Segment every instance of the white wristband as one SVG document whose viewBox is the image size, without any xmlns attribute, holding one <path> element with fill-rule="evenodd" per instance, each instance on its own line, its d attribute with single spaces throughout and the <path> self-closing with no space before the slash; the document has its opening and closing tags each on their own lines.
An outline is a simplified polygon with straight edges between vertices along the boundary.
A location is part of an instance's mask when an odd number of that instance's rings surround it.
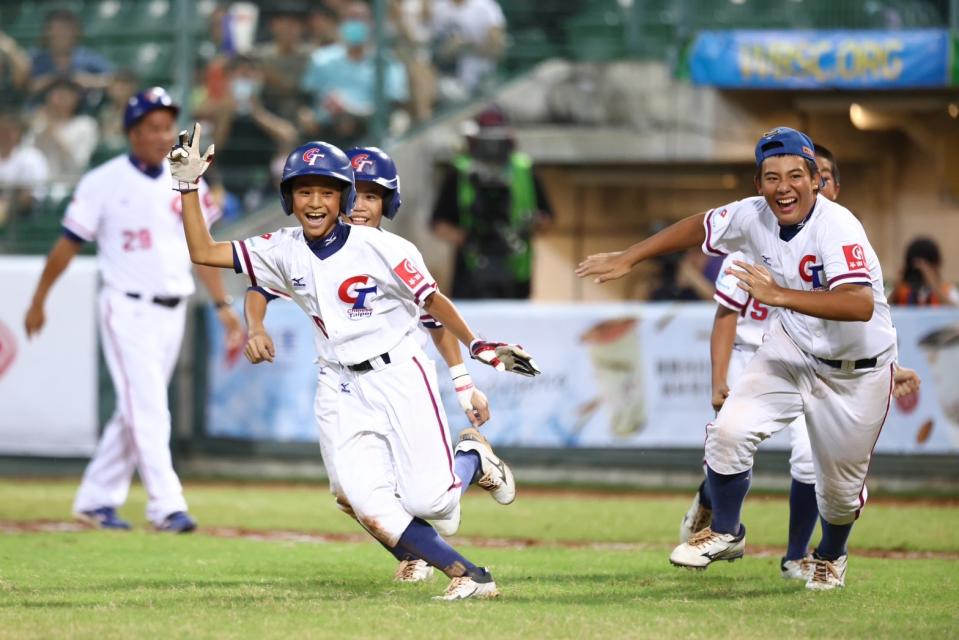
<svg viewBox="0 0 959 640">
<path fill-rule="evenodd" d="M 450 374 L 456 388 L 457 387 L 464 386 L 471 383 L 471 378 L 465 363 L 461 363 L 450 367 L 449 368 Z M 463 379 L 464 375 L 466 379 Z"/>
</svg>

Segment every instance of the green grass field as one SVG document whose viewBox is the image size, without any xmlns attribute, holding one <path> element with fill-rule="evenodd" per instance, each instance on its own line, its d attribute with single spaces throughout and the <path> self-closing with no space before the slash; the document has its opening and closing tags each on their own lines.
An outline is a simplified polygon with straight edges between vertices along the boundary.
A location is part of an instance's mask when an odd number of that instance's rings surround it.
<svg viewBox="0 0 959 640">
<path fill-rule="evenodd" d="M 411 638 L 434 637 L 563 638 L 677 637 L 681 638 L 952 637 L 959 635 L 959 510 L 954 505 L 904 502 L 870 504 L 854 532 L 846 590 L 815 594 L 778 577 L 778 555 L 786 534 L 786 501 L 781 497 L 757 496 L 746 501 L 747 558 L 698 573 L 674 569 L 666 560 L 688 498 L 638 494 L 521 492 L 515 504 L 503 508 L 475 489 L 465 496 L 461 532 L 453 541 L 469 558 L 492 568 L 502 595 L 497 601 L 446 603 L 430 601 L 446 587 L 442 575 L 423 585 L 397 585 L 390 580 L 395 563 L 378 545 L 354 535 L 358 527 L 337 511 L 323 486 L 188 484 L 187 496 L 202 531 L 189 537 L 150 533 L 142 523 L 143 495 L 138 487 L 121 513 L 137 525 L 136 532 L 55 531 L 29 532 L 38 522 L 68 522 L 74 482 L 3 480 L 0 485 L 0 560 L 0 638 L 266 638 Z M 226 528 L 262 531 L 261 536 L 235 535 Z M 298 542 L 280 532 L 312 533 Z M 324 542 L 319 534 L 332 534 L 337 542 Z"/>
</svg>

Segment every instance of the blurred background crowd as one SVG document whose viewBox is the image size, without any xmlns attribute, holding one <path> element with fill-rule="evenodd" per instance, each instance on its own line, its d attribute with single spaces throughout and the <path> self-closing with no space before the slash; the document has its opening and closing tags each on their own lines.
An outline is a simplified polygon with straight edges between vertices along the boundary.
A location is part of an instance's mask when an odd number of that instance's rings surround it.
<svg viewBox="0 0 959 640">
<path fill-rule="evenodd" d="M 385 145 L 464 105 L 477 105 L 470 130 L 463 130 L 462 154 L 450 156 L 446 176 L 433 180 L 431 236 L 447 242 L 455 255 L 456 297 L 526 298 L 530 296 L 533 236 L 549 229 L 555 218 L 550 194 L 519 150 L 509 114 L 486 101 L 504 81 L 537 62 L 558 56 L 586 62 L 639 56 L 670 38 L 689 38 L 682 25 L 695 23 L 699 13 L 740 27 L 779 22 L 798 28 L 821 25 L 831 3 L 799 0 L 759 5 L 753 0 L 639 2 L 647 12 L 632 11 L 633 0 L 571 2 L 560 0 L 501 2 L 492 0 L 278 0 L 251 2 L 148 0 L 28 1 L 0 5 L 0 252 L 14 250 L 35 232 L 45 247 L 79 177 L 90 168 L 126 150 L 122 113 L 129 98 L 145 86 L 166 86 L 217 145 L 217 159 L 209 179 L 229 223 L 273 202 L 277 180 L 286 153 L 304 139 L 324 139 L 345 148 L 360 143 Z M 957 304 L 956 290 L 942 276 L 943 254 L 935 240 L 922 236 L 911 244 L 895 272 L 887 267 L 891 300 L 900 304 Z M 629 296 L 659 300 L 709 299 L 718 265 L 697 253 L 659 261 L 657 273 Z M 842 10 L 869 29 L 898 29 L 941 24 L 949 13 L 948 0 L 875 0 Z M 577 124 L 596 119 L 590 96 L 603 96 L 606 105 L 616 105 L 600 75 L 579 70 L 551 91 L 549 120 Z M 685 20 L 671 20 L 672 31 L 637 23 L 635 16 L 672 15 L 685 12 Z M 479 187 L 475 200 L 465 204 L 457 179 L 466 175 Z M 669 65 L 679 69 L 683 50 L 673 47 Z M 616 124 L 615 108 L 608 106 L 603 117 Z M 528 199 L 517 208 L 517 193 Z"/>
</svg>

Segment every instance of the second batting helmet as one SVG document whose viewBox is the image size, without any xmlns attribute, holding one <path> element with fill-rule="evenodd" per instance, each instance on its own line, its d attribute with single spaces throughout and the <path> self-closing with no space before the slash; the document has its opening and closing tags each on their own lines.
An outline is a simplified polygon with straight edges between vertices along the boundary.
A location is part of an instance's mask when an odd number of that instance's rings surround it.
<svg viewBox="0 0 959 640">
<path fill-rule="evenodd" d="M 129 131 L 134 125 L 151 112 L 160 109 L 168 110 L 176 117 L 180 110 L 166 90 L 161 87 L 153 87 L 137 94 L 129 99 L 125 108 L 123 121 L 124 131 Z"/>
<path fill-rule="evenodd" d="M 377 147 L 354 147 L 346 152 L 351 161 L 355 181 L 365 181 L 377 184 L 386 189 L 388 195 L 384 198 L 383 215 L 389 219 L 393 219 L 401 206 L 400 179 L 395 163 L 389 155 Z"/>
<path fill-rule="evenodd" d="M 355 203 L 356 195 L 353 171 L 349 157 L 339 148 L 329 143 L 318 141 L 311 141 L 299 147 L 289 154 L 284 166 L 280 185 L 281 201 L 284 212 L 288 215 L 292 213 L 292 182 L 296 177 L 310 175 L 328 176 L 346 184 L 340 200 L 340 213 L 348 215 Z"/>
</svg>

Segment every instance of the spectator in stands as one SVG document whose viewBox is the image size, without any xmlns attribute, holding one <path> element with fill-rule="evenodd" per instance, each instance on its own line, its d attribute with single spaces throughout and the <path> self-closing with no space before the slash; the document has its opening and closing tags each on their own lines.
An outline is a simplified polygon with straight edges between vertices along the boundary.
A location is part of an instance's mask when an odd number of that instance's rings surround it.
<svg viewBox="0 0 959 640">
<path fill-rule="evenodd" d="M 24 103 L 31 71 L 31 62 L 29 57 L 13 38 L 0 31 L 0 103 L 8 105 L 19 105 Z"/>
<path fill-rule="evenodd" d="M 397 56 L 406 67 L 409 79 L 411 99 L 410 107 L 413 118 L 420 123 L 430 119 L 436 98 L 436 72 L 432 62 L 431 44 L 432 40 L 432 0 L 391 0 L 389 8 L 392 25 L 394 30 Z"/>
<path fill-rule="evenodd" d="M 129 68 L 121 68 L 114 73 L 106 91 L 107 97 L 106 103 L 99 108 L 97 115 L 97 119 L 99 131 L 99 142 L 97 153 L 102 158 L 112 157 L 123 151 L 127 145 L 127 136 L 123 126 L 123 117 L 128 102 L 137 92 L 139 88 L 139 79 Z"/>
<path fill-rule="evenodd" d="M 336 12 L 324 2 L 318 1 L 311 5 L 308 22 L 309 30 L 308 40 L 311 47 L 317 49 L 335 44 L 339 41 L 339 18 Z"/>
<path fill-rule="evenodd" d="M 373 53 L 369 46 L 371 14 L 368 4 L 353 1 L 344 9 L 344 18 L 340 24 L 341 43 L 314 51 L 302 81 L 302 88 L 313 96 L 314 108 L 301 111 L 300 125 L 307 135 L 320 137 L 344 148 L 357 143 L 367 131 L 369 118 L 375 113 L 375 65 Z M 406 102 L 408 95 L 407 77 L 402 67 L 395 59 L 389 58 L 386 65 L 384 95 L 393 104 Z"/>
<path fill-rule="evenodd" d="M 51 194 L 55 197 L 65 196 L 86 169 L 98 138 L 97 122 L 90 116 L 78 113 L 84 89 L 69 77 L 59 77 L 48 84 L 43 103 L 33 116 L 29 139 L 43 154 L 49 167 L 51 179 Z"/>
<path fill-rule="evenodd" d="M 209 98 L 196 109 L 196 117 L 211 122 L 217 151 L 212 178 L 221 182 L 227 190 L 241 197 L 247 209 L 257 207 L 265 191 L 272 188 L 271 175 L 262 171 L 263 166 L 273 166 L 276 157 L 283 157 L 296 143 L 298 135 L 294 124 L 267 110 L 262 103 L 263 73 L 256 59 L 239 54 L 229 61 L 226 68 L 228 93 L 220 100 Z"/>
<path fill-rule="evenodd" d="M 275 5 L 268 17 L 270 40 L 257 48 L 256 56 L 263 71 L 263 106 L 268 110 L 291 122 L 296 122 L 298 108 L 307 101 L 300 87 L 300 82 L 309 60 L 311 49 L 304 39 L 304 20 L 306 16 L 305 8 L 300 3 L 289 1 Z"/>
<path fill-rule="evenodd" d="M 449 102 L 463 101 L 475 96 L 492 77 L 504 49 L 505 39 L 505 19 L 502 10 L 495 0 L 436 0 L 433 6 L 433 34 L 435 42 L 435 60 L 440 72 L 439 91 L 440 99 Z"/>
<path fill-rule="evenodd" d="M 938 244 L 930 238 L 921 237 L 913 240 L 907 247 L 901 276 L 889 298 L 889 303 L 895 305 L 928 306 L 959 306 L 959 292 L 954 284 L 944 280 L 941 274 L 942 258 Z"/>
<path fill-rule="evenodd" d="M 47 161 L 38 150 L 22 142 L 24 123 L 21 112 L 12 107 L 0 108 L 0 227 L 13 218 L 25 216 L 31 213 L 37 203 L 43 199 L 48 175 Z"/>
<path fill-rule="evenodd" d="M 32 76 L 30 84 L 30 93 L 35 98 L 44 95 L 47 89 L 57 80 L 65 76 L 69 78 L 86 92 L 93 90 L 103 90 L 109 83 L 112 66 L 102 55 L 86 48 L 78 46 L 81 35 L 81 26 L 77 17 L 72 11 L 65 9 L 56 9 L 46 14 L 41 42 L 42 47 L 32 53 Z"/>
<path fill-rule="evenodd" d="M 432 228 L 437 237 L 452 244 L 457 249 L 452 296 L 457 299 L 495 298 L 524 299 L 530 296 L 532 261 L 532 241 L 534 232 L 543 230 L 553 216 L 543 189 L 534 175 L 530 158 L 516 150 L 514 134 L 503 111 L 497 107 L 491 107 L 479 114 L 466 130 L 467 152 L 455 158 L 453 169 L 446 174 L 432 217 Z"/>
</svg>

